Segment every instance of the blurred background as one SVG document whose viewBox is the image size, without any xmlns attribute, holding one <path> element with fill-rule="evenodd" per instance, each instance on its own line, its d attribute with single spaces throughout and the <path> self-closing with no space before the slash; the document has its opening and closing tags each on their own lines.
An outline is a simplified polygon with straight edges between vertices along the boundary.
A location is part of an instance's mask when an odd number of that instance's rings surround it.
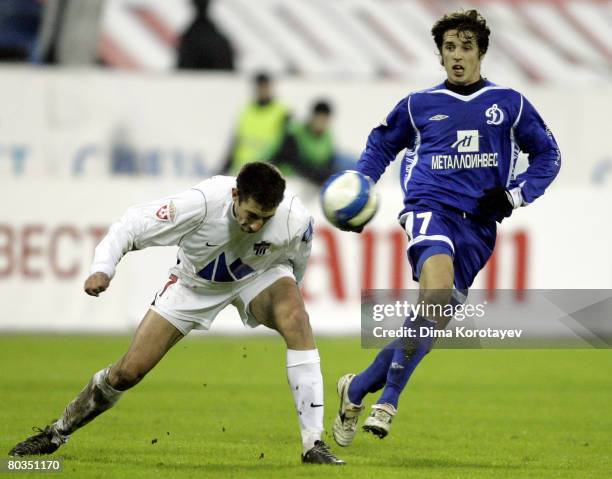
<svg viewBox="0 0 612 479">
<path fill-rule="evenodd" d="M 119 332 L 131 330 L 139 321 L 176 255 L 172 248 L 132 253 L 125 257 L 108 292 L 98 299 L 81 293 L 96 243 L 128 206 L 181 191 L 216 173 L 233 173 L 245 162 L 263 159 L 277 163 L 316 218 L 315 244 L 303 290 L 316 333 L 358 334 L 361 288 L 415 288 L 405 256 L 405 238 L 395 219 L 402 205 L 397 161 L 378 184 L 383 206 L 362 236 L 340 232 L 324 222 L 318 202 L 318 186 L 331 172 L 352 167 L 363 148 L 369 132 L 406 93 L 438 84 L 445 78 L 429 29 L 446 12 L 477 7 L 488 20 L 493 35 L 482 73 L 494 82 L 520 90 L 536 106 L 558 139 L 564 161 L 560 175 L 546 195 L 502 224 L 495 255 L 474 286 L 485 289 L 573 288 L 612 289 L 611 207 L 612 203 L 612 142 L 610 112 L 612 105 L 612 0 L 482 0 L 476 1 L 408 0 L 0 0 L 0 8 L 0 218 L 0 331 L 74 331 Z M 213 326 L 213 333 L 242 332 L 242 326 L 235 312 L 227 310 Z"/>
</svg>

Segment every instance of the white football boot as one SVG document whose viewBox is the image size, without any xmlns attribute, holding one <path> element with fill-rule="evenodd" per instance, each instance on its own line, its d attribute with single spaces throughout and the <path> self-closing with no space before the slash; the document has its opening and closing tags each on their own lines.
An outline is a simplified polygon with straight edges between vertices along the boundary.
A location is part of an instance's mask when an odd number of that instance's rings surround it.
<svg viewBox="0 0 612 479">
<path fill-rule="evenodd" d="M 363 426 L 364 431 L 372 433 L 382 439 L 387 436 L 390 430 L 392 421 L 397 412 L 396 408 L 390 404 L 376 404 L 372 406 L 373 410 L 366 419 Z"/>
<path fill-rule="evenodd" d="M 355 374 L 346 374 L 339 379 L 337 385 L 337 390 L 340 400 L 339 410 L 333 425 L 333 437 L 337 444 L 343 447 L 350 445 L 354 438 L 357 428 L 358 418 L 364 409 L 364 405 L 358 405 L 354 404 L 349 400 L 348 391 L 350 384 L 355 376 Z"/>
</svg>

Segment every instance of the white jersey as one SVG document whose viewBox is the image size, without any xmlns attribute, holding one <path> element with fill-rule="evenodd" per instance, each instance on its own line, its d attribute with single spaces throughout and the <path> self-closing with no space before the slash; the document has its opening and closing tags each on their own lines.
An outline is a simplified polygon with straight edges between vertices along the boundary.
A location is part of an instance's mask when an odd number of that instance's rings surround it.
<svg viewBox="0 0 612 479">
<path fill-rule="evenodd" d="M 298 283 L 302 280 L 311 248 L 312 228 L 312 218 L 297 196 L 287 192 L 272 218 L 257 233 L 247 233 L 242 231 L 235 218 L 233 210 L 232 188 L 236 186 L 236 177 L 215 176 L 180 194 L 149 203 L 129 208 L 120 220 L 112 225 L 105 237 L 96 248 L 91 272 L 102 272 L 112 277 L 120 260 L 125 253 L 153 246 L 179 245 L 177 264 L 170 270 L 188 286 L 212 287 L 219 284 L 247 280 L 276 265 L 283 264 L 291 266 Z"/>
</svg>

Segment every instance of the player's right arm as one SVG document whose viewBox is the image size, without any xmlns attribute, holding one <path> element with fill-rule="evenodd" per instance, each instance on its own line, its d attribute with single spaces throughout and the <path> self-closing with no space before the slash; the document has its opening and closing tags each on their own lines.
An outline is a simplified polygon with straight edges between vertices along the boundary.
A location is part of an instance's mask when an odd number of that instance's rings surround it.
<svg viewBox="0 0 612 479">
<path fill-rule="evenodd" d="M 115 273 L 116 266 L 124 255 L 130 251 L 143 249 L 152 246 L 165 246 L 178 245 L 180 241 L 185 235 L 190 233 L 202 223 L 206 214 L 206 202 L 202 191 L 195 189 L 190 189 L 182 193 L 146 204 L 138 205 L 129 208 L 119 220 L 111 226 L 107 234 L 95 249 L 95 253 L 89 276 L 85 282 L 84 289 L 87 294 L 95 296 L 106 289 Z"/>
<path fill-rule="evenodd" d="M 376 182 L 388 166 L 396 157 L 399 152 L 414 145 L 416 134 L 410 114 L 410 95 L 400 101 L 387 116 L 382 123 L 371 131 L 365 149 L 357 163 L 357 170 L 369 177 Z"/>
</svg>

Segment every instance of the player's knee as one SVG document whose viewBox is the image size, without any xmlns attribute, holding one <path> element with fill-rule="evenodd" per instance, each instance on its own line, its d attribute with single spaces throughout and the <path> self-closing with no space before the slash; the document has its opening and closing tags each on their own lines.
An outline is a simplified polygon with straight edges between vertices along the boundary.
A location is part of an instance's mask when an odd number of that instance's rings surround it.
<svg viewBox="0 0 612 479">
<path fill-rule="evenodd" d="M 109 384 L 114 388 L 121 391 L 131 388 L 140 382 L 146 374 L 145 370 L 137 365 L 123 364 L 119 364 L 112 368 L 109 374 L 108 379 Z"/>
<path fill-rule="evenodd" d="M 445 288 L 423 289 L 419 292 L 419 301 L 425 304 L 438 305 L 445 305 L 450 304 L 452 295 L 452 284 L 450 287 L 447 285 L 439 285 L 442 286 L 446 286 Z"/>
<path fill-rule="evenodd" d="M 290 332 L 296 335 L 310 334 L 311 328 L 310 330 L 309 316 L 307 312 L 302 308 L 296 308 L 287 315 L 285 323 L 286 323 L 286 329 Z"/>
<path fill-rule="evenodd" d="M 454 267 L 450 256 L 443 254 L 438 254 L 430 257 L 423 264 L 420 275 L 419 282 L 421 288 L 421 292 L 430 291 L 434 299 L 440 297 L 444 298 L 446 292 L 451 291 L 453 287 L 454 279 Z M 448 296 L 450 300 L 450 292 Z"/>
<path fill-rule="evenodd" d="M 312 340 L 312 331 L 310 325 L 308 313 L 302 308 L 296 308 L 291 311 L 281 320 L 276 323 L 280 325 L 279 331 L 287 343 L 288 347 L 303 347 Z"/>
</svg>

